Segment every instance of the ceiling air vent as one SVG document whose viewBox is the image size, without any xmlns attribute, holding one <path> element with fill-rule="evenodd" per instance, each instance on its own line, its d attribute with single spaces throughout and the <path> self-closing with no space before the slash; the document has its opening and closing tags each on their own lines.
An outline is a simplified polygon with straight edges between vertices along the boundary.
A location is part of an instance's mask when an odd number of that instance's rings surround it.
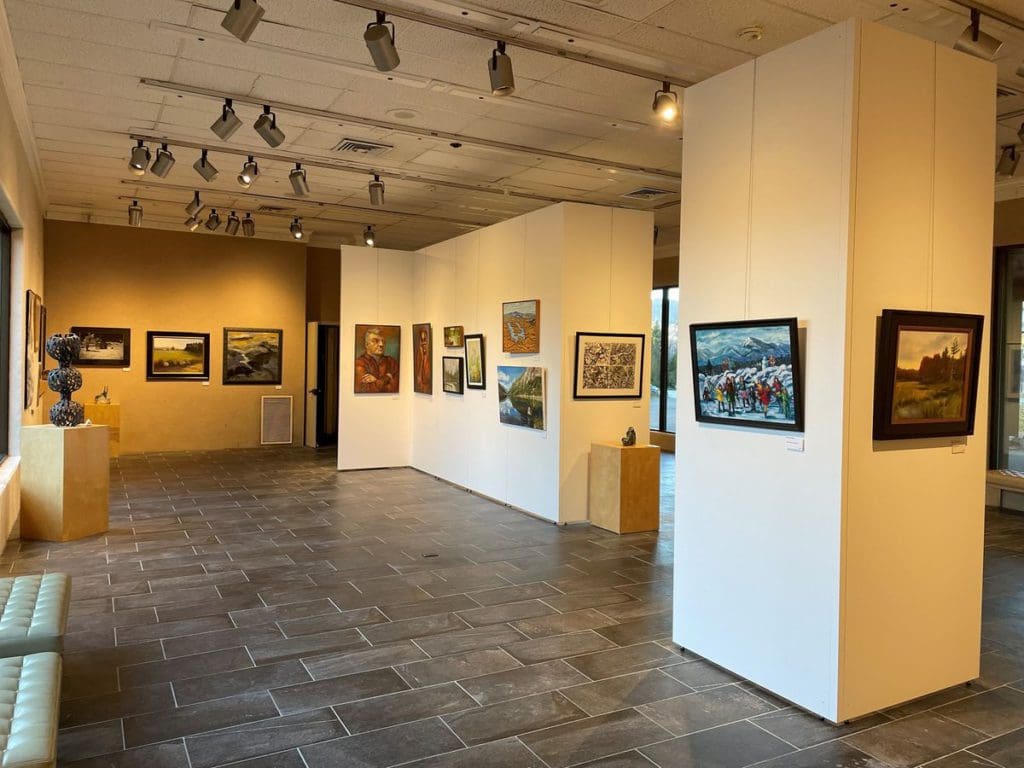
<svg viewBox="0 0 1024 768">
<path fill-rule="evenodd" d="M 254 213 L 281 214 L 286 214 L 290 215 L 294 213 L 296 209 L 289 207 L 262 204 L 255 209 Z"/>
<path fill-rule="evenodd" d="M 393 149 L 394 146 L 360 139 L 343 138 L 337 145 L 332 148 L 332 152 L 352 154 L 366 156 L 375 156 L 384 154 Z"/>
<path fill-rule="evenodd" d="M 997 87 L 997 98 L 1001 99 L 1018 97 L 1024 95 L 1024 91 L 1000 84 Z"/>
<path fill-rule="evenodd" d="M 663 196 L 672 194 L 671 191 L 658 188 L 648 187 L 642 187 L 621 196 L 625 198 L 640 200 L 652 200 Z"/>
</svg>

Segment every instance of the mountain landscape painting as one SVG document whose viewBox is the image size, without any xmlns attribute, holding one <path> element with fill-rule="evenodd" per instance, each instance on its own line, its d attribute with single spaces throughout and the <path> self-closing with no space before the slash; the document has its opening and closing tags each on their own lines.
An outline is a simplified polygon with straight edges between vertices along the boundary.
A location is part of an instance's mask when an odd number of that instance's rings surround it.
<svg viewBox="0 0 1024 768">
<path fill-rule="evenodd" d="M 545 397 L 545 369 L 540 367 L 508 366 L 498 366 L 499 419 L 501 423 L 541 430 L 546 430 Z"/>
<path fill-rule="evenodd" d="M 697 420 L 702 421 L 796 431 L 802 431 L 802 400 L 796 318 L 786 319 L 691 325 L 691 343 Z"/>
</svg>

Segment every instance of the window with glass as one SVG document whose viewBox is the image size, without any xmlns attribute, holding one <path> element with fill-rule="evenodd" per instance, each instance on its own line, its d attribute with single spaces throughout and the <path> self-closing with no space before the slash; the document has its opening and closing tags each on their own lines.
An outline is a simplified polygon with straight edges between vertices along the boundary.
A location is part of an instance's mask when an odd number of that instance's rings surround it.
<svg viewBox="0 0 1024 768">
<path fill-rule="evenodd" d="M 1024 472 L 1024 399 L 1021 392 L 1022 368 L 1022 344 L 1024 340 L 1024 247 L 996 249 L 993 325 L 993 363 L 991 389 L 990 465 L 994 468 Z"/>
<path fill-rule="evenodd" d="M 650 429 L 674 433 L 676 429 L 676 393 L 678 337 L 678 303 L 679 291 L 677 287 L 656 289 L 651 292 L 652 352 L 650 368 Z"/>
</svg>

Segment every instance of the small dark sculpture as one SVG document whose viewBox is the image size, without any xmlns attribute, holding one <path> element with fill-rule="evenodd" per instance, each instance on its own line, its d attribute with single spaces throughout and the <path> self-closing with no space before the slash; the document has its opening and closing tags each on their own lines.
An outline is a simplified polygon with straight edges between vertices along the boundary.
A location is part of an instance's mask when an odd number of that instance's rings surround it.
<svg viewBox="0 0 1024 768">
<path fill-rule="evenodd" d="M 621 440 L 623 446 L 634 446 L 636 443 L 636 433 L 634 427 L 629 427 L 626 432 L 626 434 Z"/>
<path fill-rule="evenodd" d="M 46 350 L 49 356 L 58 361 L 59 367 L 48 372 L 47 381 L 50 390 L 60 393 L 61 398 L 49 411 L 51 424 L 61 427 L 73 427 L 82 423 L 84 416 L 84 406 L 80 403 L 72 401 L 71 396 L 73 392 L 81 388 L 83 383 L 81 373 L 71 365 L 78 358 L 81 348 L 80 338 L 74 334 L 54 334 L 46 340 Z"/>
</svg>

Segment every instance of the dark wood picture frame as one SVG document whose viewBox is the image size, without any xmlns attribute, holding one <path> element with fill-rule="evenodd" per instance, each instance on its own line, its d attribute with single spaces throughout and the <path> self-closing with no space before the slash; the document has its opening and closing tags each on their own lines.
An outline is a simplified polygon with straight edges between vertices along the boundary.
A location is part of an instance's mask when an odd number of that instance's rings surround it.
<svg viewBox="0 0 1024 768">
<path fill-rule="evenodd" d="M 573 376 L 574 383 L 573 398 L 578 400 L 599 399 L 641 399 L 643 395 L 646 334 L 585 332 L 578 331 L 575 338 L 575 350 Z M 605 389 L 587 387 L 581 379 L 586 378 L 587 361 L 582 359 L 583 367 L 581 367 L 581 355 L 588 340 L 598 340 L 601 339 L 627 339 L 633 342 L 632 346 L 638 349 L 637 364 L 634 369 L 633 382 L 626 393 L 626 388 Z M 614 390 L 613 394 L 607 393 Z"/>
<path fill-rule="evenodd" d="M 464 394 L 464 359 L 459 356 L 442 356 L 442 391 L 449 394 Z M 445 377 L 445 365 L 446 361 L 457 361 L 458 369 L 458 376 L 449 384 Z"/>
<path fill-rule="evenodd" d="M 433 394 L 433 372 L 432 368 L 433 358 L 433 344 L 432 327 L 430 323 L 420 323 L 412 325 L 413 360 L 413 386 L 414 392 L 428 395 Z M 420 335 L 424 330 L 427 335 L 427 348 L 425 357 L 421 356 L 420 349 Z M 424 373 L 424 362 L 426 369 Z"/>
<path fill-rule="evenodd" d="M 86 351 L 86 345 L 85 340 L 88 335 L 110 336 L 119 337 L 122 345 L 122 357 L 107 360 L 83 358 L 81 354 L 75 363 L 76 367 L 129 367 L 131 359 L 131 328 L 120 328 L 89 326 L 71 326 L 70 332 L 78 335 L 82 343 L 82 353 Z"/>
<path fill-rule="evenodd" d="M 486 358 L 484 334 L 468 334 L 464 335 L 465 376 L 466 388 L 471 389 L 486 389 Z M 479 340 L 480 350 L 480 378 L 478 382 L 471 379 L 469 362 L 470 356 L 470 342 Z"/>
<path fill-rule="evenodd" d="M 984 325 L 983 315 L 885 309 L 879 323 L 876 353 L 873 432 L 873 440 L 889 440 L 965 436 L 973 434 L 976 411 L 978 383 Z M 960 414 L 956 417 L 894 417 L 894 409 L 906 401 L 898 401 L 896 391 L 899 383 L 922 381 L 908 377 L 913 372 L 921 378 L 927 363 L 929 377 L 935 377 L 939 368 L 946 366 L 950 383 L 955 380 L 956 371 L 960 367 Z M 918 371 L 897 367 L 901 334 L 908 332 L 931 332 L 939 335 L 955 333 L 968 335 L 968 348 L 959 356 L 946 347 L 942 353 L 935 346 L 936 354 L 923 357 Z M 915 387 L 920 389 L 924 384 L 916 382 Z M 935 404 L 926 405 L 918 406 L 921 410 Z"/>
<path fill-rule="evenodd" d="M 699 422 L 757 429 L 765 429 L 796 432 L 804 432 L 803 378 L 797 317 L 785 318 L 749 320 L 692 324 L 690 330 L 691 363 L 695 418 Z M 701 363 L 698 350 L 698 332 L 725 331 L 736 329 L 755 331 L 760 328 L 787 327 L 791 371 L 793 416 L 787 421 L 729 416 L 719 416 L 704 414 L 702 407 L 702 390 L 700 385 Z"/>
<path fill-rule="evenodd" d="M 146 350 L 147 354 L 146 373 L 147 381 L 182 380 L 209 381 L 210 363 L 210 333 L 170 331 L 147 331 L 147 341 Z M 164 337 L 171 337 L 201 341 L 203 345 L 203 351 L 202 372 L 154 372 L 154 340 Z"/>
<path fill-rule="evenodd" d="M 443 326 L 443 340 L 445 348 L 458 348 L 463 346 L 464 338 L 464 326 L 460 325 L 454 325 L 452 326 Z"/>
<path fill-rule="evenodd" d="M 274 386 L 282 384 L 284 358 L 283 357 L 283 329 L 224 327 L 223 332 L 222 363 L 222 384 L 228 386 L 243 385 L 241 386 L 254 385 Z M 233 368 L 229 366 L 229 334 L 248 333 L 271 334 L 276 335 L 277 376 L 265 379 L 249 379 L 243 378 L 243 373 L 236 373 Z"/>
</svg>

